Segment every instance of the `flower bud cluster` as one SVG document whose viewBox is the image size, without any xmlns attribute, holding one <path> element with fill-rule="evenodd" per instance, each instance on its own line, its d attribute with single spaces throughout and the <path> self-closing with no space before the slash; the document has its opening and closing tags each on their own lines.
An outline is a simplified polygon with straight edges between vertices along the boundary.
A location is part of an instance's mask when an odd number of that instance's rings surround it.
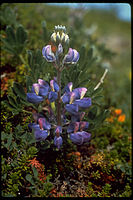
<svg viewBox="0 0 133 200">
<path fill-rule="evenodd" d="M 66 29 L 65 26 L 61 26 L 57 25 L 59 26 L 55 26 L 55 31 L 51 36 L 51 41 L 57 45 L 61 43 L 63 45 L 64 45 L 69 43 L 69 37 L 66 33 Z"/>
</svg>

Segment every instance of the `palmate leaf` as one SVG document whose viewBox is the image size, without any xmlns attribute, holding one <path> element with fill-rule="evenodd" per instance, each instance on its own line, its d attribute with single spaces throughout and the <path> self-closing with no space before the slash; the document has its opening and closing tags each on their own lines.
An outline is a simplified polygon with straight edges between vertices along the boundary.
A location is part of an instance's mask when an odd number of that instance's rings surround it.
<svg viewBox="0 0 133 200">
<path fill-rule="evenodd" d="M 7 25 L 16 25 L 17 24 L 16 17 L 16 16 L 13 10 L 9 7 L 5 7 L 5 9 L 4 10 L 0 10 L 0 20 L 2 24 Z"/>
<path fill-rule="evenodd" d="M 19 46 L 21 44 L 24 45 L 27 39 L 27 33 L 23 27 L 22 25 L 19 25 L 16 31 L 16 41 Z"/>
<path fill-rule="evenodd" d="M 13 28 L 11 26 L 7 26 L 6 31 L 7 37 L 9 44 L 14 45 L 16 44 L 16 38 Z"/>
<path fill-rule="evenodd" d="M 0 37 L 1 41 L 5 44 L 3 45 L 5 46 L 1 47 L 10 53 L 19 56 L 17 55 L 21 54 L 26 44 L 27 40 L 27 33 L 23 27 L 24 26 L 20 25 L 17 27 L 16 34 L 15 31 L 11 26 L 7 26 L 6 31 L 6 38 L 2 38 L 2 36 Z"/>
<path fill-rule="evenodd" d="M 15 82 L 14 81 L 13 87 L 15 92 L 18 96 L 24 100 L 26 100 L 26 96 L 25 92 L 23 88 L 19 83 Z"/>
</svg>

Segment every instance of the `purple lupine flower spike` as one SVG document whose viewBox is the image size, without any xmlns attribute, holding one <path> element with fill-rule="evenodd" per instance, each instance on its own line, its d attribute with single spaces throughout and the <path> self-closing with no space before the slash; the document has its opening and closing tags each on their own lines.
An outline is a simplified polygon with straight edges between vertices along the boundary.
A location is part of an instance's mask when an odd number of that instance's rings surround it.
<svg viewBox="0 0 133 200">
<path fill-rule="evenodd" d="M 43 57 L 49 62 L 55 62 L 56 60 L 56 58 L 54 54 L 51 49 L 51 45 L 48 45 L 44 47 L 42 51 Z"/>
</svg>

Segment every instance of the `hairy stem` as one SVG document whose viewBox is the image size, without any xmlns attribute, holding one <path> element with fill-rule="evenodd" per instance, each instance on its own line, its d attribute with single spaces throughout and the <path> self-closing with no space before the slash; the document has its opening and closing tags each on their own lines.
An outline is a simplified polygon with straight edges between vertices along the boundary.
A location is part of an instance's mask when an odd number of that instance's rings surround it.
<svg viewBox="0 0 133 200">
<path fill-rule="evenodd" d="M 103 82 L 106 75 L 108 71 L 108 69 L 105 69 L 105 71 L 99 82 L 94 89 L 95 90 L 99 88 L 99 87 Z"/>
<path fill-rule="evenodd" d="M 61 126 L 61 72 L 58 68 L 57 73 L 57 82 L 59 86 L 58 98 L 57 101 L 58 99 L 57 104 L 57 125 L 60 126 Z"/>
</svg>

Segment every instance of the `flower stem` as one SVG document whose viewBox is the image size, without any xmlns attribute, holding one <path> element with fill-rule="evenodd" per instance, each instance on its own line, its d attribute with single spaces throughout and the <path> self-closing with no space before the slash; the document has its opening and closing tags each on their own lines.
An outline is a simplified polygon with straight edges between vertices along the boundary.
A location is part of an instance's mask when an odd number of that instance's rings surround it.
<svg viewBox="0 0 133 200">
<path fill-rule="evenodd" d="M 26 62 L 23 57 L 21 53 L 19 56 L 19 57 L 21 61 L 25 66 L 26 64 Z"/>
<path fill-rule="evenodd" d="M 31 112 L 23 109 L 22 111 L 30 114 L 34 114 Z"/>
<path fill-rule="evenodd" d="M 57 73 L 57 82 L 59 86 L 58 98 L 57 105 L 57 125 L 60 126 L 61 126 L 61 72 L 58 68 Z"/>
<path fill-rule="evenodd" d="M 105 69 L 105 71 L 99 82 L 94 89 L 95 90 L 99 88 L 99 87 L 103 82 L 106 75 L 108 71 L 108 69 Z"/>
</svg>

